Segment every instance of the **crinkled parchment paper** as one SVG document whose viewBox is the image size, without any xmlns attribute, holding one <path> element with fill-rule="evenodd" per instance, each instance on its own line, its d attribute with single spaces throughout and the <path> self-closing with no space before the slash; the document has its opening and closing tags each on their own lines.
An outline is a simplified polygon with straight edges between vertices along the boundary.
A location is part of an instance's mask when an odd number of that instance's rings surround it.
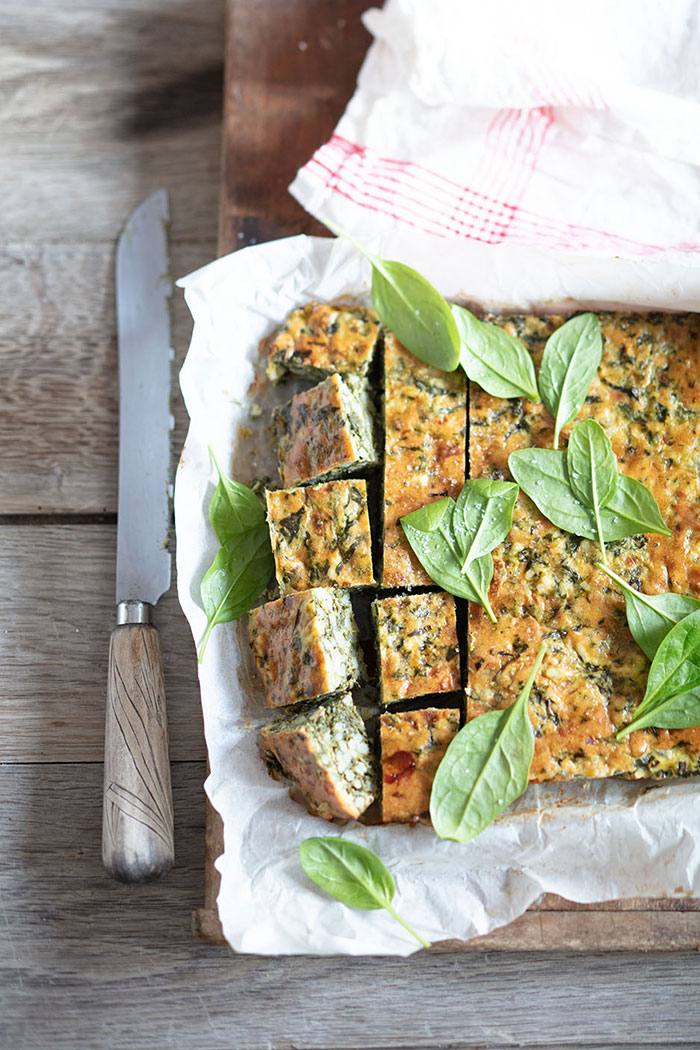
<svg viewBox="0 0 700 1050">
<path fill-rule="evenodd" d="M 266 709 L 247 647 L 247 624 L 243 621 L 215 628 L 199 673 L 211 772 L 205 789 L 224 822 L 225 852 L 217 863 L 221 874 L 219 914 L 227 940 L 238 952 L 408 955 L 419 946 L 383 912 L 356 912 L 326 897 L 309 882 L 298 864 L 297 847 L 306 836 L 331 833 L 346 836 L 379 852 L 397 881 L 396 907 L 430 940 L 474 937 L 516 918 L 545 891 L 582 903 L 632 896 L 686 895 L 700 892 L 700 784 L 693 779 L 655 784 L 611 780 L 534 786 L 502 817 L 470 844 L 440 841 L 428 827 L 332 825 L 311 816 L 289 798 L 287 787 L 269 778 L 257 751 L 256 728 L 274 715 Z M 200 582 L 218 547 L 206 513 L 216 480 L 207 449 L 211 445 L 223 465 L 234 461 L 239 480 L 251 480 L 270 459 L 264 420 L 250 418 L 251 393 L 260 341 L 271 334 L 292 308 L 313 298 L 367 297 L 369 266 L 344 242 L 300 236 L 240 250 L 181 280 L 195 323 L 192 341 L 180 378 L 191 423 L 178 471 L 175 494 L 179 599 L 198 643 L 207 623 L 198 598 Z M 544 309 L 565 306 L 695 309 L 700 301 L 700 271 L 670 264 L 544 255 L 534 251 L 441 242 L 393 233 L 390 255 L 418 268 L 449 297 L 462 297 L 489 308 Z M 250 436 L 239 436 L 240 427 L 250 427 Z M 283 386 L 277 396 L 284 400 L 290 393 Z M 381 241 L 369 246 L 382 255 Z"/>
</svg>

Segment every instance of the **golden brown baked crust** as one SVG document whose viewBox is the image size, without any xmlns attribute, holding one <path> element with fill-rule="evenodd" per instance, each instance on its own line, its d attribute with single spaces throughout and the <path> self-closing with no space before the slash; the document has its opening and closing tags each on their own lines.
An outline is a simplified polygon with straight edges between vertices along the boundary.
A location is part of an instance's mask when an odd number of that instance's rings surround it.
<svg viewBox="0 0 700 1050">
<path fill-rule="evenodd" d="M 385 823 L 424 821 L 428 819 L 431 788 L 437 768 L 449 744 L 459 729 L 460 714 L 458 709 L 441 709 L 429 708 L 410 712 L 383 713 L 380 718 L 382 786 L 382 818 Z"/>
<path fill-rule="evenodd" d="M 381 700 L 385 704 L 427 694 L 454 691 L 460 688 L 459 652 L 454 598 L 448 594 L 442 592 L 401 595 L 379 599 L 373 603 L 379 653 Z"/>
<path fill-rule="evenodd" d="M 371 541 L 367 502 L 367 488 L 365 480 L 339 480 L 330 482 L 291 489 L 266 492 L 267 514 L 278 581 L 282 595 L 318 586 L 345 587 L 369 586 L 374 583 L 371 554 Z"/>
<path fill-rule="evenodd" d="M 636 778 L 686 774 L 700 770 L 700 729 L 638 731 L 620 742 L 613 739 L 618 727 L 629 721 L 644 692 L 649 663 L 628 632 L 623 595 L 594 564 L 600 557 L 599 545 L 561 532 L 544 518 L 524 494 L 519 496 L 510 537 L 494 552 L 495 573 L 489 597 L 499 622 L 492 626 L 481 608 L 470 605 L 467 718 L 511 703 L 528 674 L 541 641 L 547 641 L 548 654 L 531 695 L 530 709 L 536 733 L 532 780 L 624 775 Z M 607 545 L 611 567 L 645 593 L 700 591 L 700 534 L 698 482 L 700 455 L 700 318 L 696 315 L 638 315 L 600 314 L 605 347 L 602 363 L 579 418 L 592 417 L 605 427 L 623 472 L 645 483 L 653 491 L 672 536 L 640 535 Z M 552 447 L 552 421 L 541 404 L 492 397 L 473 385 L 470 390 L 470 471 L 473 476 L 509 478 L 507 459 L 512 450 L 533 445 Z M 538 364 L 546 338 L 564 319 L 525 317 L 504 322 L 508 329 L 525 340 Z"/>
<path fill-rule="evenodd" d="M 380 325 L 377 315 L 370 309 L 363 307 L 341 307 L 334 304 L 311 302 L 291 313 L 268 347 L 268 375 L 276 382 L 287 372 L 311 379 L 323 378 L 334 373 L 365 376 L 374 353 Z"/>
<path fill-rule="evenodd" d="M 391 333 L 385 333 L 385 429 L 383 587 L 431 585 L 431 580 L 411 551 L 400 524 L 401 517 L 429 503 L 446 496 L 456 497 L 463 487 L 465 476 L 466 432 L 466 378 L 461 368 L 447 374 L 419 361 Z"/>
</svg>

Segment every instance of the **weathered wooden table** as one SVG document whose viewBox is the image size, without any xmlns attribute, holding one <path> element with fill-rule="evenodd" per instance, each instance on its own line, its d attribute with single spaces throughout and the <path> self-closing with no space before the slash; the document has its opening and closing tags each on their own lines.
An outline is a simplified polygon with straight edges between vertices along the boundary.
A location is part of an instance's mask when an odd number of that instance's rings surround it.
<svg viewBox="0 0 700 1050">
<path fill-rule="evenodd" d="M 562 1047 L 699 1047 L 696 953 L 444 953 L 403 960 L 236 957 L 191 936 L 191 911 L 203 902 L 205 762 L 193 647 L 173 591 L 157 611 L 166 655 L 178 856 L 175 871 L 158 885 L 130 888 L 107 880 L 100 863 L 102 729 L 108 634 L 112 626 L 116 497 L 116 356 L 112 291 L 114 238 L 128 210 L 159 184 L 169 187 L 173 208 L 173 270 L 182 274 L 215 256 L 225 4 L 220 0 L 53 0 L 41 5 L 41 16 L 16 0 L 0 0 L 0 128 L 2 132 L 0 267 L 3 305 L 0 309 L 0 676 L 0 1047 L 4 1048 L 313 1048 Z M 303 27 L 297 5 L 279 0 L 233 0 L 230 61 L 241 66 L 250 48 L 259 49 L 261 68 L 276 72 L 275 89 L 261 96 L 259 83 L 230 76 L 227 119 L 239 120 L 250 149 L 230 158 L 220 244 L 235 244 L 239 234 L 261 238 L 305 229 L 303 215 L 285 193 L 293 167 L 284 149 L 275 149 L 275 115 L 291 105 L 300 116 L 295 134 L 304 135 L 304 110 L 314 99 L 331 129 L 353 84 L 349 81 L 330 93 L 326 76 L 345 27 L 364 5 L 348 0 L 307 0 Z M 257 164 L 261 180 L 278 179 L 274 216 L 265 195 L 240 199 Z M 182 301 L 175 300 L 175 332 L 178 364 L 186 348 L 190 325 Z M 300 68 L 291 59 L 313 63 L 319 75 L 310 97 L 300 91 Z M 185 413 L 176 397 L 176 449 L 184 437 Z M 252 33 L 263 1 L 269 18 L 265 32 Z M 611 913 L 603 922 L 624 923 L 629 916 Z"/>
</svg>

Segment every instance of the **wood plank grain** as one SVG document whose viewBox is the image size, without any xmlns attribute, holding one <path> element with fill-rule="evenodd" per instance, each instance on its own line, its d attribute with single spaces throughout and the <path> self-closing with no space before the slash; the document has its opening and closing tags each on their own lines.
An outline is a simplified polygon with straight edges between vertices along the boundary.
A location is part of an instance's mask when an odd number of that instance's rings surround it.
<svg viewBox="0 0 700 1050">
<path fill-rule="evenodd" d="M 0 131 L 3 143 L 3 206 L 0 216 L 0 277 L 8 306 L 0 319 L 0 514 L 115 512 L 116 508 L 117 384 L 113 278 L 114 241 L 131 208 L 162 184 L 171 194 L 172 269 L 179 276 L 206 262 L 215 254 L 223 59 L 223 0 L 115 3 L 110 0 L 73 0 L 42 5 L 41 27 L 27 17 L 25 4 L 4 0 L 0 44 Z M 174 341 L 179 368 L 192 326 L 179 291 L 174 300 Z M 172 446 L 178 450 L 184 437 L 185 414 L 174 380 L 176 428 Z"/>
<path fill-rule="evenodd" d="M 219 249 L 221 254 L 240 246 L 291 234 L 324 232 L 323 228 L 311 218 L 286 191 L 300 165 L 330 136 L 353 91 L 359 68 L 371 39 L 359 17 L 368 6 L 365 0 L 267 0 L 263 6 L 258 0 L 236 0 L 229 5 L 224 106 L 224 137 L 219 232 Z"/>
<path fill-rule="evenodd" d="M 0 526 L 0 665 L 3 670 L 3 687 L 0 693 L 0 761 L 23 762 L 102 761 L 109 638 L 114 622 L 114 580 L 116 549 L 116 527 L 109 525 L 36 525 Z M 194 644 L 172 588 L 154 611 L 154 620 L 160 631 L 164 658 L 172 759 L 203 759 L 205 755 Z"/>
<path fill-rule="evenodd" d="M 3 860 L 0 870 L 0 1046 L 25 1050 L 123 1050 L 204 1050 L 292 1050 L 409 1050 L 451 1046 L 466 1050 L 520 1046 L 535 1050 L 615 1050 L 622 1047 L 697 1047 L 697 954 L 624 954 L 430 953 L 406 959 L 235 956 L 191 938 L 186 916 L 200 893 L 203 762 L 173 765 L 177 864 L 167 879 L 149 886 L 122 886 L 105 877 L 100 862 L 101 765 L 0 767 L 0 838 Z"/>
<path fill-rule="evenodd" d="M 115 513 L 117 501 L 118 405 L 116 327 L 114 300 L 114 246 L 111 242 L 68 245 L 13 243 L 0 248 L 0 278 L 7 302 L 13 305 L 0 322 L 0 472 L 4 481 L 0 493 L 0 514 L 65 513 Z M 176 379 L 189 342 L 193 322 L 179 290 L 173 295 L 173 339 L 176 355 L 173 370 L 173 410 L 176 425 L 172 436 L 173 468 L 186 434 L 187 417 Z M 212 241 L 180 242 L 172 244 L 172 272 L 178 277 L 209 261 L 215 247 Z"/>
<path fill-rule="evenodd" d="M 171 192 L 174 238 L 215 241 L 221 99 L 223 1 L 159 0 L 60 0 L 42 5 L 41 27 L 27 15 L 26 5 L 16 0 L 3 0 L 3 19 L 0 40 L 0 132 L 3 144 L 3 207 L 0 216 L 0 239 L 69 243 L 113 239 L 131 208 L 162 184 Z"/>
</svg>

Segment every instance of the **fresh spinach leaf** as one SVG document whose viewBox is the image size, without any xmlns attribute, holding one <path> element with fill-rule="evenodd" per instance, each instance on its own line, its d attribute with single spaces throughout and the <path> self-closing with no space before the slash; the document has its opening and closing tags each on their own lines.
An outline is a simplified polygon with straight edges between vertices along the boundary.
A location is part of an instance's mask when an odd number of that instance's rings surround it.
<svg viewBox="0 0 700 1050">
<path fill-rule="evenodd" d="M 454 528 L 460 542 L 463 560 L 462 569 L 463 573 L 470 563 L 485 555 L 490 554 L 506 537 L 511 529 L 514 506 L 518 495 L 518 486 L 510 482 L 481 478 L 467 480 L 456 502 L 454 513 Z"/>
<path fill-rule="evenodd" d="M 424 947 L 429 949 L 430 943 L 422 937 L 404 920 L 398 915 L 392 906 L 395 890 L 395 884 L 391 874 L 381 860 L 373 851 L 341 837 L 328 836 L 307 838 L 299 845 L 299 856 L 302 867 L 308 877 L 326 892 L 345 905 L 361 910 L 373 910 L 384 909 Z"/>
<path fill-rule="evenodd" d="M 251 529 L 261 526 L 265 521 L 265 511 L 258 497 L 246 486 L 224 475 L 211 447 L 209 451 L 218 473 L 219 481 L 209 505 L 209 520 L 222 546 L 235 536 L 240 535 Z"/>
<path fill-rule="evenodd" d="M 416 271 L 401 262 L 383 260 L 373 255 L 349 234 L 329 220 L 324 220 L 329 229 L 337 235 L 346 237 L 368 260 L 372 267 L 372 281 L 371 292 L 373 307 L 383 323 L 411 353 L 429 365 L 445 371 L 454 371 L 460 362 L 460 335 L 449 305 L 429 281 Z"/>
<path fill-rule="evenodd" d="M 653 659 L 661 643 L 676 623 L 700 608 L 700 600 L 691 596 L 669 592 L 651 595 L 644 594 L 631 587 L 622 577 L 605 565 L 598 563 L 598 567 L 617 583 L 625 596 L 627 620 L 632 636 L 648 658 Z"/>
<path fill-rule="evenodd" d="M 603 429 L 596 421 L 589 419 L 576 425 L 571 433 L 567 449 L 567 472 L 570 486 L 574 495 L 594 513 L 598 539 L 601 547 L 603 562 L 607 561 L 601 517 L 601 511 L 613 500 L 618 484 L 618 465 L 612 446 Z"/>
<path fill-rule="evenodd" d="M 449 498 L 440 502 L 446 504 L 444 511 L 432 528 L 427 528 L 429 518 L 424 507 L 403 517 L 401 523 L 408 542 L 423 567 L 434 582 L 447 592 L 482 605 L 492 622 L 497 622 L 489 602 L 488 591 L 493 575 L 493 559 L 489 553 L 469 563 L 463 572 L 463 549 L 462 542 L 455 528 L 455 501 Z"/>
<path fill-rule="evenodd" d="M 513 451 L 508 458 L 509 470 L 520 487 L 535 504 L 542 514 L 557 527 L 576 535 L 591 539 L 596 539 L 595 519 L 591 512 L 574 494 L 569 483 L 565 452 L 550 449 L 526 448 Z"/>
<path fill-rule="evenodd" d="M 600 364 L 603 345 L 599 319 L 594 313 L 584 313 L 570 319 L 557 329 L 547 340 L 540 367 L 538 381 L 541 398 L 555 423 L 553 448 L 557 449 L 561 430 L 575 418 L 583 405 L 592 381 Z"/>
<path fill-rule="evenodd" d="M 621 739 L 634 730 L 648 727 L 682 729 L 700 725 L 700 608 L 687 616 L 674 626 L 660 644 L 651 664 L 645 695 L 635 712 L 632 722 L 618 731 L 617 738 Z"/>
<path fill-rule="evenodd" d="M 540 401 L 532 358 L 522 342 L 497 325 L 481 321 L 464 308 L 453 305 L 452 312 L 456 320 L 461 340 L 460 362 L 469 379 L 491 395 L 504 398 L 526 398 L 534 402 Z"/>
<path fill-rule="evenodd" d="M 206 630 L 200 643 L 198 659 L 201 664 L 213 628 L 218 624 L 234 621 L 249 611 L 266 588 L 274 569 L 274 564 L 269 531 L 263 507 L 255 494 L 244 485 L 224 475 L 211 447 L 210 452 L 220 480 L 209 504 L 209 519 L 221 546 L 200 585 L 202 605 L 208 620 Z"/>
<path fill-rule="evenodd" d="M 412 527 L 422 532 L 431 532 L 438 528 L 444 517 L 452 513 L 450 509 L 454 505 L 454 501 L 448 496 L 433 503 L 428 504 L 406 516 L 406 520 L 409 520 Z"/>
<path fill-rule="evenodd" d="M 234 536 L 217 553 L 201 584 L 201 597 L 203 607 L 208 619 L 207 627 L 200 644 L 198 660 L 201 664 L 211 632 L 216 625 L 236 620 L 249 611 L 268 585 L 274 566 L 268 526 L 265 524 Z"/>
<path fill-rule="evenodd" d="M 512 483 L 489 479 L 470 479 L 465 484 L 456 502 L 449 497 L 426 506 L 403 517 L 401 523 L 410 546 L 433 581 L 450 593 L 481 604 L 494 623 L 495 617 L 489 602 L 488 591 L 493 575 L 492 550 L 504 540 L 511 528 L 514 505 L 518 494 L 518 487 Z"/>
<path fill-rule="evenodd" d="M 574 493 L 570 485 L 565 452 L 551 449 L 528 448 L 512 451 L 508 461 L 510 472 L 520 487 L 536 505 L 542 514 L 558 528 L 584 538 L 594 540 L 599 539 L 595 515 Z M 600 517 L 604 541 L 610 542 L 641 533 L 672 534 L 663 522 L 658 506 L 651 492 L 640 482 L 620 473 L 614 495 L 609 505 L 601 510 Z"/>
<path fill-rule="evenodd" d="M 617 489 L 613 498 L 603 513 L 605 539 L 611 541 L 631 535 L 643 533 L 652 533 L 669 536 L 673 533 L 664 523 L 657 503 L 652 493 L 644 484 L 624 474 L 619 474 Z"/>
<path fill-rule="evenodd" d="M 546 648 L 543 644 L 538 653 L 529 676 L 517 699 L 506 709 L 482 714 L 468 722 L 452 740 L 437 770 L 431 791 L 430 814 L 434 829 L 439 837 L 466 842 L 476 837 L 527 788 L 534 749 L 534 735 L 528 712 L 528 700 Z"/>
</svg>

